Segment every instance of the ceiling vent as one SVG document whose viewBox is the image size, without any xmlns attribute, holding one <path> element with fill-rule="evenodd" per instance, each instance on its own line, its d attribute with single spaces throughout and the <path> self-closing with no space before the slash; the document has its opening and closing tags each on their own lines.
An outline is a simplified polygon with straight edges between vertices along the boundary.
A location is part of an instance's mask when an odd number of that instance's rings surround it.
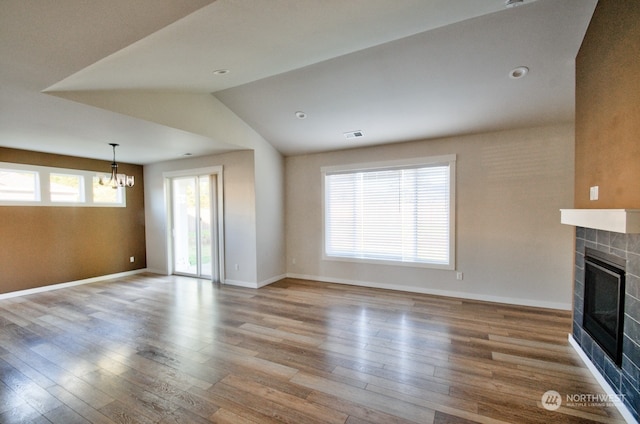
<svg viewBox="0 0 640 424">
<path fill-rule="evenodd" d="M 348 139 L 359 138 L 364 136 L 364 135 L 363 131 L 359 130 L 355 131 L 353 131 L 344 133 L 345 138 Z"/>
<path fill-rule="evenodd" d="M 521 5 L 524 3 L 524 0 L 507 0 L 505 1 L 505 5 L 508 9 L 509 8 L 515 7 Z"/>
</svg>

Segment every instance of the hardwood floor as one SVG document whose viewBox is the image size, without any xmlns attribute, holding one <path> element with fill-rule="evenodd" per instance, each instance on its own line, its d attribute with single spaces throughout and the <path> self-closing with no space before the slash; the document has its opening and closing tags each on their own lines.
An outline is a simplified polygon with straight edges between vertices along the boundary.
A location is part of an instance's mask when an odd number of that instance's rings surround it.
<svg viewBox="0 0 640 424">
<path fill-rule="evenodd" d="M 258 290 L 216 285 L 202 280 L 145 274 L 126 278 L 9 299 L 0 300 L 0 422 L 59 423 L 350 423 L 425 423 L 446 424 L 493 423 L 556 423 L 623 422 L 614 406 L 562 406 L 556 411 L 545 410 L 541 402 L 543 393 L 553 389 L 562 395 L 603 393 L 567 342 L 571 319 L 569 312 L 510 306 L 332 284 L 286 279 Z"/>
</svg>

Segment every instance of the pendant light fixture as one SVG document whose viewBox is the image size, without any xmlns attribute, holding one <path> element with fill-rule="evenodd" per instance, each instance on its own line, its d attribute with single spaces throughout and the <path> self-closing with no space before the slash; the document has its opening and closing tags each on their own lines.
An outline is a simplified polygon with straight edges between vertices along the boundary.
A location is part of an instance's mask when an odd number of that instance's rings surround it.
<svg viewBox="0 0 640 424">
<path fill-rule="evenodd" d="M 99 179 L 99 184 L 109 186 L 115 189 L 122 187 L 130 187 L 134 186 L 134 177 L 123 174 L 118 174 L 118 165 L 116 161 L 115 154 L 115 148 L 120 144 L 109 143 L 113 150 L 113 161 L 111 165 L 111 172 L 110 179 L 102 175 Z"/>
</svg>

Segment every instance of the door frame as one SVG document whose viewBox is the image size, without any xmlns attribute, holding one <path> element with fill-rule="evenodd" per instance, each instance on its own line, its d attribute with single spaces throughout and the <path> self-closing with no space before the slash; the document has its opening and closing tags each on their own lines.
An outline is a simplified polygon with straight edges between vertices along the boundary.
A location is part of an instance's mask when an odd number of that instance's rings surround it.
<svg viewBox="0 0 640 424">
<path fill-rule="evenodd" d="M 215 206 L 213 210 L 213 218 L 216 222 L 217 226 L 217 247 L 218 277 L 220 283 L 225 284 L 224 239 L 224 217 L 223 166 L 216 166 L 163 172 L 164 186 L 164 194 L 165 212 L 167 217 L 166 222 L 166 264 L 169 276 L 174 273 L 174 250 L 173 246 L 174 240 L 172 232 L 173 217 L 172 206 L 172 200 L 171 179 L 178 177 L 193 177 L 205 175 L 214 175 L 216 180 L 215 193 Z"/>
</svg>

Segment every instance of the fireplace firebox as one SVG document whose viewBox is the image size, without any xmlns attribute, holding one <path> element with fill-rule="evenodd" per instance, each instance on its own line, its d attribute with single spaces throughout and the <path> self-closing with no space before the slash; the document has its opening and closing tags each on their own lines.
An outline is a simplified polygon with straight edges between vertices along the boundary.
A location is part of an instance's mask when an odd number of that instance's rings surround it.
<svg viewBox="0 0 640 424">
<path fill-rule="evenodd" d="M 625 277 L 626 260 L 617 256 L 592 249 L 585 248 L 585 285 L 584 304 L 583 327 L 619 367 L 622 361 L 622 347 L 624 311 Z"/>
</svg>

